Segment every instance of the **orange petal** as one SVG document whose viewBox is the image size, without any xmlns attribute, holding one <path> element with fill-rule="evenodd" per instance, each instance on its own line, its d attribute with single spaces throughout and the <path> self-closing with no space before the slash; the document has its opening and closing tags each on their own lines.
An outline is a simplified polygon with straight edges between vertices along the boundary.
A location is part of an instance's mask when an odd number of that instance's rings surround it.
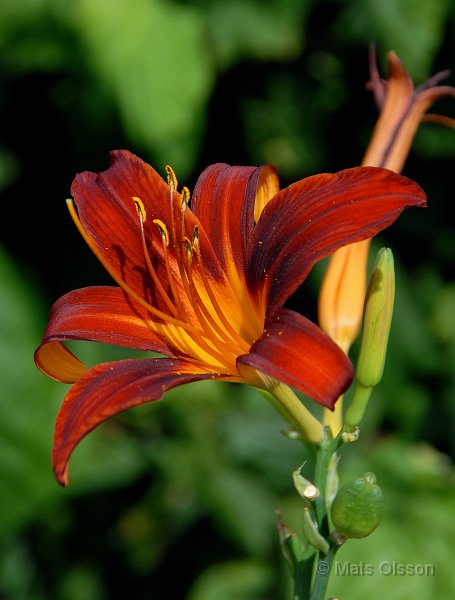
<svg viewBox="0 0 455 600">
<path fill-rule="evenodd" d="M 74 449 L 83 437 L 105 420 L 125 410 L 147 402 L 160 400 L 167 390 L 182 384 L 201 379 L 214 378 L 215 375 L 198 371 L 196 367 L 180 360 L 163 359 L 133 359 L 100 364 L 87 371 L 71 388 L 65 398 L 57 418 L 54 441 L 53 456 L 54 469 L 58 482 L 65 486 L 68 482 L 67 471 L 69 459 Z"/>
</svg>

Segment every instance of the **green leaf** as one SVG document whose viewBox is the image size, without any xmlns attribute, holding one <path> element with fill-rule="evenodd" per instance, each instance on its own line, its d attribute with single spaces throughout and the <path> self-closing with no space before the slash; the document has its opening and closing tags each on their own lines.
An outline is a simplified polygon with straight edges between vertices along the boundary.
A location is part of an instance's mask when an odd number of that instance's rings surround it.
<svg viewBox="0 0 455 600">
<path fill-rule="evenodd" d="M 68 11 L 65 0 L 19 0 L 13 4 L 5 0 L 0 0 L 0 53 L 2 60 L 2 67 L 4 72 L 21 73 L 28 73 L 34 71 L 56 71 L 66 64 L 68 57 L 68 48 L 67 44 L 70 37 L 64 25 L 66 15 Z"/>
<path fill-rule="evenodd" d="M 453 3 L 449 0 L 352 0 L 347 9 L 339 26 L 345 36 L 349 35 L 367 44 L 373 41 L 378 44 L 382 52 L 394 50 L 412 74 L 419 81 L 429 77 L 434 57 L 441 43 L 444 33 L 446 21 L 453 12 Z"/>
<path fill-rule="evenodd" d="M 294 58 L 301 52 L 302 44 L 302 32 L 304 28 L 306 17 L 311 3 L 307 1 L 296 2 L 292 0 L 285 0 L 262 2 L 251 0 L 231 0 L 227 2 L 223 0 L 216 2 L 211 1 L 207 3 L 207 18 L 211 34 L 211 38 L 218 62 L 224 68 L 246 57 L 262 60 L 276 60 Z"/>
<path fill-rule="evenodd" d="M 178 175 L 186 175 L 193 164 L 204 122 L 202 115 L 213 85 L 213 70 L 204 36 L 203 17 L 194 9 L 165 0 L 79 0 L 75 5 L 75 24 L 87 51 L 87 57 L 100 80 L 109 88 L 118 105 L 125 126 L 134 144 L 142 145 L 160 159 L 173 165 Z"/>
</svg>

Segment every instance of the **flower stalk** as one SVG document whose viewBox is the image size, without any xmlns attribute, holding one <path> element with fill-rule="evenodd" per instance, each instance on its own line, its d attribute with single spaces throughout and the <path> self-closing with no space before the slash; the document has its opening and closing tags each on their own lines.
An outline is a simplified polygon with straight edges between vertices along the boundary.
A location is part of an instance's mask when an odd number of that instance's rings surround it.
<svg viewBox="0 0 455 600">
<path fill-rule="evenodd" d="M 278 381 L 264 375 L 260 373 L 260 377 L 264 383 L 266 390 L 273 396 L 288 419 L 302 435 L 304 440 L 317 445 L 323 440 L 323 429 L 320 422 L 305 406 L 292 390 L 286 385 Z"/>
</svg>

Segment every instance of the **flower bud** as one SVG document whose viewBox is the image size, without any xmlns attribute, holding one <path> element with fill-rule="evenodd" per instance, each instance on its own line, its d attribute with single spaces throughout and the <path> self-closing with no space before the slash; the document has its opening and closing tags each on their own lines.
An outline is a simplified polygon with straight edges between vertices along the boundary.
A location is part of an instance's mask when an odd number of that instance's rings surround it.
<svg viewBox="0 0 455 600">
<path fill-rule="evenodd" d="M 395 291 L 395 283 L 394 264 L 392 250 L 383 247 L 378 253 L 375 268 L 370 280 L 365 301 L 362 337 L 356 375 L 358 383 L 367 388 L 372 388 L 380 382 L 383 372 L 392 317 Z"/>
<path fill-rule="evenodd" d="M 347 483 L 340 489 L 332 505 L 331 515 L 333 524 L 338 532 L 346 538 L 363 538 L 371 534 L 379 524 L 382 518 L 384 503 L 384 497 L 381 489 L 376 483 L 376 476 L 372 473 L 366 473 L 362 477 Z"/>
<path fill-rule="evenodd" d="M 327 540 L 321 535 L 319 531 L 318 526 L 313 516 L 311 511 L 309 507 L 304 507 L 303 518 L 303 533 L 306 540 L 309 544 L 318 550 L 323 552 L 324 554 L 328 554 L 329 550 L 329 544 Z"/>
</svg>

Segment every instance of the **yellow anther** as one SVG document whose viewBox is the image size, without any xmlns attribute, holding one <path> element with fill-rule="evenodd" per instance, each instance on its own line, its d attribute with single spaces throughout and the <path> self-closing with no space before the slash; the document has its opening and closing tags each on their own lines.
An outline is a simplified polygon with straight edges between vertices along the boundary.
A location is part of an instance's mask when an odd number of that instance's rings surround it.
<svg viewBox="0 0 455 600">
<path fill-rule="evenodd" d="M 159 219 L 154 219 L 153 221 L 158 227 L 162 236 L 165 241 L 166 248 L 169 244 L 169 236 L 167 228 L 165 224 Z"/>
<path fill-rule="evenodd" d="M 184 236 L 183 241 L 183 243 L 185 247 L 186 252 L 189 258 L 192 258 L 192 251 L 193 253 L 192 243 L 190 239 L 186 236 Z"/>
<path fill-rule="evenodd" d="M 166 165 L 167 179 L 169 185 L 171 189 L 171 192 L 176 191 L 177 189 L 178 184 L 177 179 L 173 170 L 169 165 Z"/>
<path fill-rule="evenodd" d="M 182 207 L 182 210 L 186 210 L 189 204 L 190 198 L 190 192 L 189 190 L 185 185 L 182 189 L 182 199 L 181 203 Z"/>
<path fill-rule="evenodd" d="M 132 201 L 134 202 L 139 218 L 144 222 L 146 221 L 146 211 L 144 205 L 142 201 L 139 197 L 132 197 Z"/>
</svg>

